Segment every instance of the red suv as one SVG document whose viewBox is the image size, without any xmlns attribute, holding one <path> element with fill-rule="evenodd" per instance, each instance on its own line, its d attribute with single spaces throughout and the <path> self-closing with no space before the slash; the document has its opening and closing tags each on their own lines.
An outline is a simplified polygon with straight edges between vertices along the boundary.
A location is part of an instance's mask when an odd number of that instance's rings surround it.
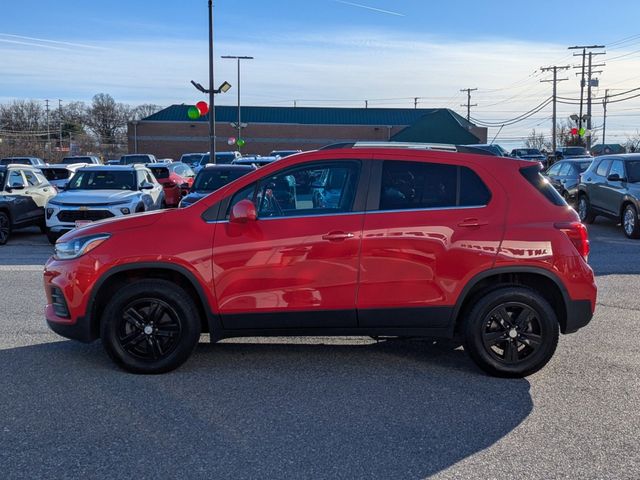
<svg viewBox="0 0 640 480">
<path fill-rule="evenodd" d="M 175 369 L 189 357 L 203 332 L 209 332 L 211 341 L 241 336 L 336 335 L 460 337 L 472 359 L 486 372 L 500 376 L 525 376 L 542 368 L 554 353 L 560 332 L 572 333 L 590 322 L 596 302 L 596 284 L 587 260 L 589 246 L 586 231 L 575 213 L 539 173 L 540 166 L 524 160 L 433 150 L 341 146 L 291 156 L 245 175 L 185 209 L 146 213 L 78 228 L 60 238 L 43 274 L 47 298 L 46 317 L 50 327 L 63 336 L 89 342 L 100 337 L 109 355 L 121 367 L 137 373 L 159 373 Z"/>
<path fill-rule="evenodd" d="M 189 166 L 180 162 L 174 163 L 152 163 L 147 165 L 157 180 L 163 187 L 165 202 L 165 206 L 170 207 L 177 207 L 182 197 L 186 195 L 194 182 L 195 174 Z"/>
</svg>

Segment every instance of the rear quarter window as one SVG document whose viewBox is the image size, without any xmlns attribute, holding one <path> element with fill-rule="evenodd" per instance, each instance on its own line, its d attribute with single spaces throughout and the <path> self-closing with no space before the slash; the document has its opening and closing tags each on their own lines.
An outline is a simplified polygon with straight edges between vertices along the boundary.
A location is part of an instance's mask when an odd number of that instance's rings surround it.
<svg viewBox="0 0 640 480">
<path fill-rule="evenodd" d="M 540 174 L 540 165 L 531 165 L 533 166 L 522 168 L 520 171 L 523 177 L 532 185 L 549 201 L 555 205 L 559 206 L 563 206 L 567 205 L 564 199 L 551 184 L 551 183 Z"/>
</svg>

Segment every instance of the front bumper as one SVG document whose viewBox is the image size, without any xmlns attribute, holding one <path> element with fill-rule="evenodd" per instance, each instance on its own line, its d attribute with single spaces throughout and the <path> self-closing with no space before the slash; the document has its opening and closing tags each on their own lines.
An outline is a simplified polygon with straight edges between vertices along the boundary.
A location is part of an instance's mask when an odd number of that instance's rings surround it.
<svg viewBox="0 0 640 480">
<path fill-rule="evenodd" d="M 76 221 L 95 221 L 123 216 L 134 212 L 135 204 L 102 205 L 94 206 L 74 206 L 56 205 L 48 204 L 45 211 L 46 223 L 47 228 L 53 232 L 66 232 L 76 227 Z"/>
</svg>

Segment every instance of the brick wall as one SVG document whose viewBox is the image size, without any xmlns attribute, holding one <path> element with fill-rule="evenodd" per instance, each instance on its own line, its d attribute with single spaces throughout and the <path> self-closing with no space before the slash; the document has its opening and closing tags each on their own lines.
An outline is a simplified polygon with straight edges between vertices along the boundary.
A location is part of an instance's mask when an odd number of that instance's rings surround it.
<svg viewBox="0 0 640 480">
<path fill-rule="evenodd" d="M 246 144 L 242 149 L 243 153 L 253 153 L 263 155 L 277 149 L 291 149 L 312 150 L 331 143 L 357 140 L 384 141 L 407 126 L 395 126 L 391 127 L 384 125 L 377 126 L 274 124 L 262 124 L 252 123 L 242 130 Z M 135 142 L 137 137 L 137 153 L 150 153 L 159 158 L 168 158 L 179 159 L 183 153 L 194 152 L 204 152 L 209 151 L 208 124 L 204 122 L 160 122 L 142 121 L 135 126 L 128 124 L 128 146 L 130 154 L 135 151 Z M 227 143 L 228 137 L 237 137 L 237 131 L 227 123 L 216 123 L 217 151 L 234 150 Z"/>
</svg>

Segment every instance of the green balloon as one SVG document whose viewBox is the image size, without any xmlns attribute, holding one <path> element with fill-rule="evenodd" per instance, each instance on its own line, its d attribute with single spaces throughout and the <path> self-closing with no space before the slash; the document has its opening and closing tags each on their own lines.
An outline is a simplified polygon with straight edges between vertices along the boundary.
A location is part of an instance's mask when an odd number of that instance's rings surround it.
<svg viewBox="0 0 640 480">
<path fill-rule="evenodd" d="M 236 143 L 240 148 L 242 146 L 245 145 L 245 141 L 242 139 L 238 139 Z"/>
<path fill-rule="evenodd" d="M 581 127 L 579 130 L 579 134 L 580 136 L 584 136 L 584 135 L 586 131 L 584 127 Z"/>
<path fill-rule="evenodd" d="M 188 117 L 193 120 L 197 119 L 200 117 L 200 113 L 197 107 L 193 106 L 190 106 L 188 110 Z"/>
</svg>

